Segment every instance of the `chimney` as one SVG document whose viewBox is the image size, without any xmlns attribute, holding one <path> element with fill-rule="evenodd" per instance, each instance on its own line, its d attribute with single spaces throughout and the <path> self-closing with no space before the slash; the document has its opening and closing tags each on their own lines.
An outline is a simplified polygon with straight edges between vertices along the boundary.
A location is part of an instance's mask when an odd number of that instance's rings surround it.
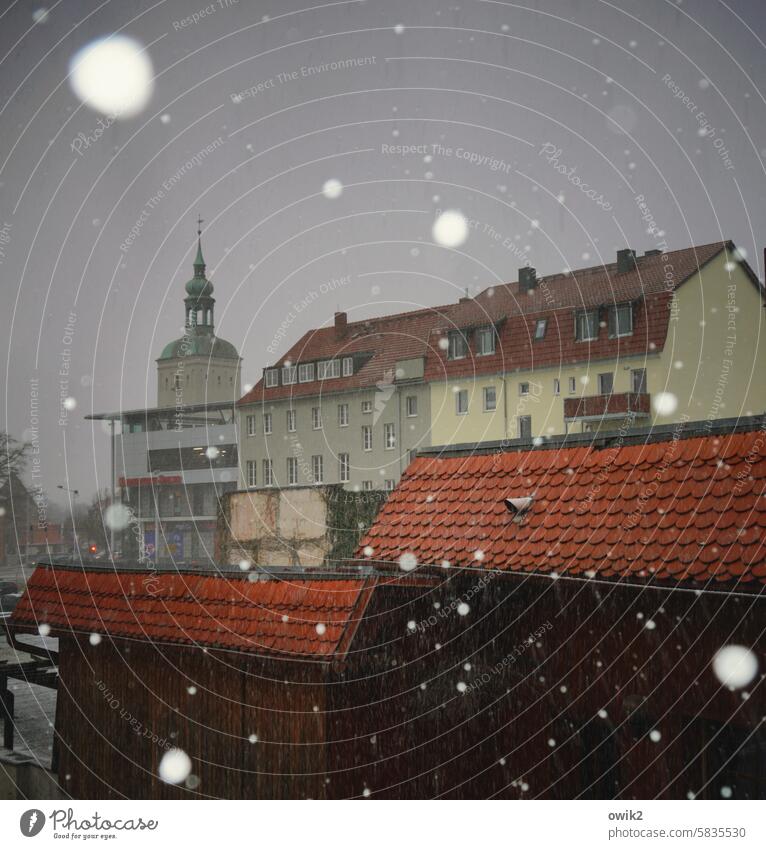
<svg viewBox="0 0 766 849">
<path fill-rule="evenodd" d="M 518 272 L 519 292 L 521 293 L 533 291 L 536 286 L 536 269 L 528 266 L 520 268 Z"/>
<path fill-rule="evenodd" d="M 636 253 L 631 249 L 627 248 L 617 251 L 617 273 L 623 273 L 635 270 L 636 266 Z"/>
<path fill-rule="evenodd" d="M 334 320 L 335 336 L 339 339 L 345 336 L 347 329 L 347 312 L 334 312 Z"/>
</svg>

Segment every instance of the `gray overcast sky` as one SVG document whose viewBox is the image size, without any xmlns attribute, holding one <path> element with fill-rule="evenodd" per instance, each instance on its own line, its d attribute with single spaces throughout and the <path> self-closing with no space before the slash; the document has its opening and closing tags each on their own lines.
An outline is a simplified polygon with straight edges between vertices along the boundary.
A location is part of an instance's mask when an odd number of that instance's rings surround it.
<svg viewBox="0 0 766 849">
<path fill-rule="evenodd" d="M 329 321 L 338 305 L 355 318 L 455 300 L 466 289 L 514 279 L 524 256 L 543 274 L 612 260 L 617 247 L 654 248 L 637 196 L 642 196 L 671 248 L 733 237 L 762 278 L 765 208 L 764 4 L 759 2 L 550 0 L 515 3 L 484 0 L 380 0 L 316 3 L 306 0 L 187 0 L 6 2 L 0 20 L 0 278 L 3 288 L 3 427 L 20 438 L 30 426 L 33 381 L 38 380 L 42 485 L 51 492 L 63 482 L 88 494 L 108 483 L 108 441 L 101 428 L 81 419 L 87 413 L 155 403 L 155 357 L 181 331 L 183 283 L 190 277 L 197 212 L 205 218 L 204 248 L 217 299 L 217 333 L 236 345 L 244 359 L 243 382 L 252 382 L 275 356 L 268 351 L 279 325 L 289 321 L 289 343 L 306 329 Z M 120 31 L 145 46 L 155 74 L 152 97 L 137 116 L 109 121 L 79 99 L 66 79 L 72 55 L 95 39 Z M 437 209 L 459 208 L 472 222 L 469 238 L 456 252 L 434 244 L 431 229 Z M 66 391 L 78 405 L 59 426 L 60 375 L 68 371 Z M 341 180 L 345 190 L 335 199 L 321 193 L 327 179 Z M 593 190 L 590 197 L 571 179 L 576 175 Z"/>
</svg>

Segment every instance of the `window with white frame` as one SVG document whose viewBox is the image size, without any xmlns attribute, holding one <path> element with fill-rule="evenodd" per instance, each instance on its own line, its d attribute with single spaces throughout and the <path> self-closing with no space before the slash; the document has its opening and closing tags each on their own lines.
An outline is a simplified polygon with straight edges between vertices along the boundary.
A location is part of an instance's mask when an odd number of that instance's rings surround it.
<svg viewBox="0 0 766 849">
<path fill-rule="evenodd" d="M 391 479 L 387 479 L 384 483 L 384 489 L 389 492 L 394 490 L 395 486 L 395 480 Z"/>
<path fill-rule="evenodd" d="M 265 379 L 266 387 L 269 388 L 275 387 L 279 385 L 279 374 L 277 369 L 272 368 L 270 369 L 266 369 L 265 374 Z"/>
<path fill-rule="evenodd" d="M 490 355 L 495 353 L 495 331 L 493 326 L 480 327 L 476 332 L 476 351 L 477 355 L 482 356 Z"/>
<path fill-rule="evenodd" d="M 553 393 L 555 396 L 560 395 L 560 379 L 558 378 L 554 378 L 553 381 Z"/>
<path fill-rule="evenodd" d="M 532 421 L 531 416 L 527 415 L 518 417 L 518 437 L 522 439 L 530 439 L 532 435 Z"/>
<path fill-rule="evenodd" d="M 575 337 L 577 341 L 591 341 L 598 338 L 599 326 L 598 309 L 578 310 L 575 316 Z"/>
<path fill-rule="evenodd" d="M 371 451 L 373 446 L 373 431 L 372 426 L 368 425 L 362 425 L 362 433 L 363 451 Z"/>
<path fill-rule="evenodd" d="M 418 415 L 417 396 L 406 396 L 406 413 L 407 417 L 414 417 Z"/>
<path fill-rule="evenodd" d="M 274 486 L 273 464 L 271 459 L 264 459 L 262 464 L 263 472 L 263 480 L 264 486 Z"/>
<path fill-rule="evenodd" d="M 362 482 L 362 490 L 365 491 L 371 491 L 373 488 L 373 484 L 372 480 L 366 480 Z"/>
<path fill-rule="evenodd" d="M 338 405 L 338 423 L 339 427 L 347 427 L 349 424 L 349 405 L 346 403 Z"/>
<path fill-rule="evenodd" d="M 288 409 L 286 412 L 286 416 L 287 432 L 296 432 L 296 409 Z"/>
<path fill-rule="evenodd" d="M 632 392 L 638 394 L 643 394 L 647 392 L 646 370 L 645 368 L 631 369 L 631 384 Z"/>
<path fill-rule="evenodd" d="M 546 333 L 548 320 L 546 319 L 537 319 L 535 327 L 534 339 L 538 341 L 544 339 Z"/>
<path fill-rule="evenodd" d="M 487 386 L 483 388 L 483 405 L 484 411 L 495 411 L 497 406 L 497 401 L 496 386 Z"/>
<path fill-rule="evenodd" d="M 468 343 L 463 333 L 459 331 L 450 331 L 448 335 L 448 359 L 452 360 L 464 358 L 468 355 Z"/>
<path fill-rule="evenodd" d="M 344 357 L 342 361 L 342 373 L 344 377 L 353 376 L 353 358 L 349 357 Z"/>
<path fill-rule="evenodd" d="M 298 366 L 298 379 L 300 383 L 310 382 L 314 380 L 314 370 L 315 368 L 314 363 L 305 363 Z"/>
<path fill-rule="evenodd" d="M 321 407 L 312 407 L 312 429 L 317 430 L 322 429 Z"/>
<path fill-rule="evenodd" d="M 288 485 L 297 485 L 298 481 L 298 459 L 295 457 L 287 457 L 287 481 Z"/>
<path fill-rule="evenodd" d="M 341 364 L 340 360 L 334 359 L 333 360 L 319 361 L 317 368 L 317 376 L 320 380 L 340 377 L 341 371 Z"/>
<path fill-rule="evenodd" d="M 272 433 L 272 413 L 268 412 L 263 414 L 263 428 L 264 434 L 268 435 Z"/>
<path fill-rule="evenodd" d="M 384 423 L 384 449 L 389 450 L 396 448 L 396 440 L 395 427 L 394 423 Z"/>
<path fill-rule="evenodd" d="M 322 455 L 312 455 L 312 476 L 314 484 L 319 484 L 323 482 L 323 459 Z"/>
<path fill-rule="evenodd" d="M 346 483 L 350 481 L 350 457 L 348 453 L 341 453 L 338 455 L 339 459 L 339 478 L 341 483 Z"/>
<path fill-rule="evenodd" d="M 468 390 L 462 389 L 455 392 L 456 406 L 456 415 L 464 415 L 468 413 Z"/>
<path fill-rule="evenodd" d="M 373 404 L 371 400 L 363 400 L 361 403 L 361 410 L 362 414 L 371 414 L 373 410 Z"/>
<path fill-rule="evenodd" d="M 246 415 L 246 432 L 248 437 L 255 436 L 257 432 L 256 425 L 256 415 Z"/>
<path fill-rule="evenodd" d="M 624 303 L 610 306 L 608 314 L 608 331 L 611 338 L 633 335 L 633 309 L 631 303 Z"/>
<path fill-rule="evenodd" d="M 297 379 L 297 366 L 284 366 L 282 369 L 282 381 L 283 385 L 291 385 L 296 383 Z"/>
<path fill-rule="evenodd" d="M 250 487 L 257 487 L 257 462 L 254 460 L 248 460 L 246 464 L 247 486 Z"/>
</svg>

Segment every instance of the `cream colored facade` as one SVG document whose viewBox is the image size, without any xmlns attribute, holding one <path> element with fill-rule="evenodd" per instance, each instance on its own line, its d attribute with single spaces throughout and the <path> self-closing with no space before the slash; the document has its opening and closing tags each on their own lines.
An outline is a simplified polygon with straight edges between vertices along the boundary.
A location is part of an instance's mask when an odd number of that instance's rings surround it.
<svg viewBox="0 0 766 849">
<path fill-rule="evenodd" d="M 766 409 L 766 329 L 762 296 L 740 263 L 728 263 L 723 251 L 677 289 L 671 307 L 667 338 L 663 349 L 636 356 L 586 361 L 572 365 L 487 375 L 431 383 L 432 445 L 440 445 L 520 438 L 520 418 L 531 417 L 531 437 L 594 430 L 669 424 L 683 420 L 702 421 L 763 413 Z M 645 369 L 645 386 L 651 402 L 648 415 L 565 419 L 565 400 L 599 395 L 599 375 L 613 374 L 612 395 L 633 392 L 634 370 Z M 485 410 L 484 387 L 495 387 L 496 410 Z M 458 392 L 467 391 L 468 408 L 466 413 L 458 412 Z"/>
</svg>

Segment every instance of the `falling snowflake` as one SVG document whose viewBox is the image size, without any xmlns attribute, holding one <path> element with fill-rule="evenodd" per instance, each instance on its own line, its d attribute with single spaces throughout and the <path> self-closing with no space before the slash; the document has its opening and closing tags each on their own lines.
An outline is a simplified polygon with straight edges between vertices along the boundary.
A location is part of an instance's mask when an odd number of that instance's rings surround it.
<svg viewBox="0 0 766 849">
<path fill-rule="evenodd" d="M 189 685 L 191 686 L 187 687 L 187 691 L 189 695 L 196 695 L 197 691 L 197 687 L 193 685 Z"/>
<path fill-rule="evenodd" d="M 100 634 L 94 632 L 89 635 L 89 641 L 90 645 L 95 646 L 99 645 L 102 639 Z"/>
<path fill-rule="evenodd" d="M 70 396 L 64 399 L 63 404 L 64 408 L 68 411 L 74 410 L 77 406 L 77 402 L 75 398 Z"/>
<path fill-rule="evenodd" d="M 128 506 L 121 504 L 111 504 L 104 511 L 104 521 L 107 527 L 115 531 L 124 530 L 130 523 L 132 516 L 131 511 Z"/>
<path fill-rule="evenodd" d="M 659 392 L 653 397 L 652 404 L 656 414 L 660 416 L 671 416 L 676 412 L 678 405 L 678 399 L 673 393 L 667 392 Z"/>
<path fill-rule="evenodd" d="M 649 739 L 653 742 L 659 742 L 662 736 L 660 731 L 656 729 L 652 729 L 649 734 Z"/>
<path fill-rule="evenodd" d="M 325 634 L 326 630 L 326 626 L 325 624 L 321 622 L 316 624 L 316 630 L 317 634 L 321 636 L 321 635 Z"/>
<path fill-rule="evenodd" d="M 44 637 L 49 635 L 51 630 L 50 625 L 43 623 L 38 626 L 38 631 L 39 635 Z"/>
<path fill-rule="evenodd" d="M 150 59 L 144 47 L 133 39 L 122 35 L 113 35 L 91 42 L 75 54 L 70 63 L 70 83 L 75 93 L 83 103 L 104 114 L 124 118 L 134 117 L 144 109 L 152 94 L 154 73 Z"/>
<path fill-rule="evenodd" d="M 186 780 L 191 771 L 192 763 L 188 755 L 181 748 L 174 748 L 167 751 L 163 756 L 160 762 L 159 769 L 159 776 L 162 781 L 171 784 L 178 784 Z"/>
<path fill-rule="evenodd" d="M 714 673 L 721 683 L 731 689 L 739 689 L 748 685 L 756 676 L 758 669 L 758 661 L 753 652 L 743 646 L 735 645 L 728 645 L 719 650 L 714 657 L 712 663 Z"/>
<path fill-rule="evenodd" d="M 468 223 L 464 215 L 460 212 L 456 210 L 447 210 L 438 216 L 433 226 L 432 233 L 434 240 L 439 244 L 445 247 L 455 248 L 461 245 L 466 241 L 468 234 Z"/>
<path fill-rule="evenodd" d="M 254 733 L 249 735 L 248 740 L 251 744 L 257 743 L 258 739 L 258 738 L 257 734 L 254 734 Z"/>
<path fill-rule="evenodd" d="M 459 681 L 456 686 L 457 691 L 461 693 L 462 693 L 466 692 L 467 688 L 467 684 L 463 681 Z"/>
<path fill-rule="evenodd" d="M 363 552 L 366 557 L 370 557 L 373 555 L 374 551 L 373 547 L 368 545 L 364 547 Z"/>
<path fill-rule="evenodd" d="M 399 559 L 399 565 L 402 571 L 408 572 L 414 570 L 418 564 L 417 558 L 412 552 L 404 552 Z"/>
<path fill-rule="evenodd" d="M 470 606 L 465 602 L 461 602 L 457 607 L 457 611 L 460 616 L 466 616 L 470 611 Z"/>
<path fill-rule="evenodd" d="M 337 199 L 343 193 L 343 185 L 338 179 L 328 179 L 323 185 L 322 192 L 325 197 L 329 199 Z"/>
<path fill-rule="evenodd" d="M 405 28 L 403 24 L 398 24 L 394 26 L 394 32 L 397 34 L 402 34 L 405 30 Z"/>
</svg>

